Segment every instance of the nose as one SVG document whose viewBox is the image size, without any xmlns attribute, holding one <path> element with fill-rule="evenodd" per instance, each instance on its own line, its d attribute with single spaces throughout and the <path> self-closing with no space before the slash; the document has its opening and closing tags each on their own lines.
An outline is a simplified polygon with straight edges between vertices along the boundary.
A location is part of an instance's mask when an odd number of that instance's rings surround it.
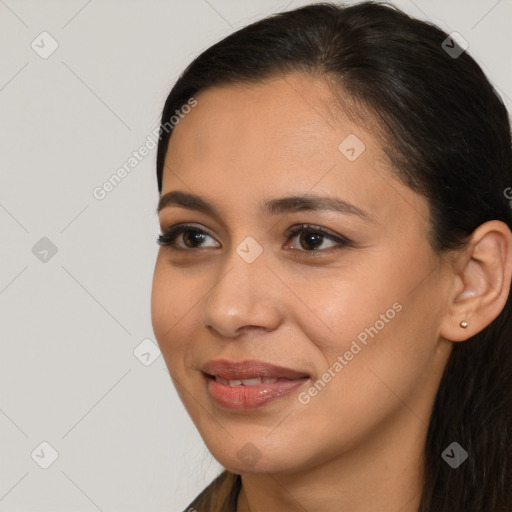
<svg viewBox="0 0 512 512">
<path fill-rule="evenodd" d="M 255 262 L 247 263 L 238 254 L 234 253 L 211 289 L 203 311 L 202 321 L 205 326 L 214 330 L 221 336 L 225 338 L 236 338 L 244 331 L 260 330 L 265 331 L 271 331 L 277 328 L 281 321 L 282 315 L 279 309 L 279 294 L 283 292 L 278 288 L 283 286 L 267 266 L 263 254 Z"/>
</svg>

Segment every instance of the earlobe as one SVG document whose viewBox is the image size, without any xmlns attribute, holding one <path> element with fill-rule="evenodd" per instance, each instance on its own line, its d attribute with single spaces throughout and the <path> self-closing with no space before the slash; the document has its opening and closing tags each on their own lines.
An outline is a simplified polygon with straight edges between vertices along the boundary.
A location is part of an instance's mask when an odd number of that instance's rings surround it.
<svg viewBox="0 0 512 512">
<path fill-rule="evenodd" d="M 460 256 L 454 269 L 453 296 L 441 325 L 440 334 L 443 338 L 452 341 L 463 341 L 475 335 L 489 325 L 502 311 L 508 298 L 510 290 L 512 274 L 512 233 L 506 224 L 500 221 L 493 220 L 480 225 L 474 232 L 467 247 Z"/>
</svg>

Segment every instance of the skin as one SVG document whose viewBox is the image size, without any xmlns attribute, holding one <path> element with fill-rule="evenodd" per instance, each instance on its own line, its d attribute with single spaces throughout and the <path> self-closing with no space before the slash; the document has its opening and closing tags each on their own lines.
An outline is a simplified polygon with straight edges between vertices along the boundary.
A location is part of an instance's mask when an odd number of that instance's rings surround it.
<svg viewBox="0 0 512 512">
<path fill-rule="evenodd" d="M 207 232 L 200 249 L 187 247 L 182 234 L 175 241 L 183 250 L 161 247 L 157 258 L 152 291 L 152 318 L 154 331 L 169 371 L 183 404 L 215 459 L 231 471 L 242 475 L 243 488 L 238 499 L 238 511 L 401 512 L 416 511 L 420 500 L 422 454 L 434 398 L 453 343 L 466 340 L 488 325 L 502 311 L 510 284 L 512 235 L 503 223 L 491 220 L 478 228 L 466 250 L 438 256 L 428 243 L 429 215 L 428 202 L 395 178 L 383 152 L 383 143 L 367 121 L 356 124 L 334 106 L 331 90 L 322 79 L 293 74 L 249 86 L 235 85 L 211 88 L 197 95 L 198 105 L 178 123 L 170 140 L 163 180 L 162 195 L 175 190 L 198 194 L 213 203 L 221 213 L 219 218 L 170 204 L 158 213 L 162 231 L 179 223 L 191 223 Z M 256 359 L 310 373 L 312 380 L 299 390 L 252 411 L 225 411 L 211 402 L 200 368 L 206 361 L 221 358 L 235 360 Z M 344 199 L 369 213 L 373 222 L 348 213 L 306 211 L 267 216 L 259 211 L 259 201 L 292 195 L 307 196 L 321 194 Z M 402 308 L 355 356 L 305 405 L 297 397 L 319 379 L 350 347 L 357 335 L 374 324 L 397 302 Z M 352 241 L 344 247 L 325 236 L 314 249 L 298 235 L 286 237 L 287 229 L 301 223 L 313 224 Z M 350 162 L 337 147 L 352 132 L 367 146 L 357 159 Z M 248 235 L 262 246 L 264 252 L 250 264 L 235 251 Z M 250 466 L 237 455 L 249 441 L 261 457 Z M 470 324 L 465 330 L 459 326 L 462 319 Z"/>
</svg>

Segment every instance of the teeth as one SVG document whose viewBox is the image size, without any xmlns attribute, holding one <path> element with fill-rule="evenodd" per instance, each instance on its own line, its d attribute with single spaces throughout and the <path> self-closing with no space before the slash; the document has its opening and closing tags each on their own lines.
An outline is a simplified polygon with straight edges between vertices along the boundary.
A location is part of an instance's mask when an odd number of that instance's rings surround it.
<svg viewBox="0 0 512 512">
<path fill-rule="evenodd" d="M 236 379 L 228 380 L 223 378 L 217 375 L 215 378 L 217 382 L 224 385 L 235 386 L 245 385 L 243 386 L 252 386 L 264 384 L 272 384 L 274 383 L 279 379 L 275 378 L 269 378 L 265 377 L 263 378 L 257 377 L 245 379 Z"/>
<path fill-rule="evenodd" d="M 262 382 L 261 378 L 257 377 L 254 378 L 244 379 L 240 382 L 245 386 L 249 386 L 258 385 L 262 383 Z M 230 385 L 232 385 L 231 383 L 230 381 Z"/>
</svg>

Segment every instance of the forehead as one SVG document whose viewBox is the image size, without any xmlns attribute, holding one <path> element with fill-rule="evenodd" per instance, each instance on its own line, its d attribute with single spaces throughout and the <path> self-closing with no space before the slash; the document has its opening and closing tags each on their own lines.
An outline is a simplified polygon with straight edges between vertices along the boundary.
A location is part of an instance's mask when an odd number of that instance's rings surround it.
<svg viewBox="0 0 512 512">
<path fill-rule="evenodd" d="M 403 214 L 404 198 L 410 203 L 413 192 L 395 179 L 382 147 L 382 142 L 367 129 L 372 120 L 364 119 L 357 123 L 346 115 L 325 80 L 295 74 L 249 85 L 236 84 L 210 88 L 195 96 L 198 105 L 179 121 L 169 142 L 163 181 L 163 193 L 176 189 L 199 193 L 219 201 L 222 207 L 234 209 L 237 202 L 248 204 L 253 201 L 280 196 L 285 192 L 301 195 L 309 193 L 332 194 L 374 211 L 379 216 Z"/>
<path fill-rule="evenodd" d="M 174 159 L 196 157 L 207 154 L 219 156 L 229 148 L 230 159 L 266 157 L 271 153 L 276 158 L 286 155 L 287 159 L 301 159 L 307 155 L 309 160 L 319 160 L 321 147 L 337 150 L 338 140 L 343 133 L 343 126 L 353 125 L 339 106 L 329 86 L 326 81 L 297 73 L 270 79 L 258 84 L 233 84 L 207 89 L 196 97 L 198 104 L 175 128 L 169 144 Z M 248 152 L 248 146 L 254 147 L 258 144 L 258 152 Z M 366 132 L 363 138 L 370 139 Z M 193 156 L 189 151 L 196 149 Z M 311 151 L 315 146 L 318 151 Z"/>
<path fill-rule="evenodd" d="M 364 118 L 356 124 L 348 118 L 326 81 L 297 73 L 273 78 L 257 84 L 231 84 L 207 89 L 196 96 L 197 106 L 184 116 L 175 127 L 169 142 L 166 165 L 188 172 L 195 168 L 215 168 L 217 172 L 236 165 L 240 173 L 250 174 L 254 171 L 272 170 L 275 177 L 281 171 L 296 173 L 301 169 L 319 172 L 328 166 L 347 159 L 340 150 L 340 144 L 348 137 L 358 145 L 354 148 L 359 152 L 364 148 L 365 154 L 384 168 L 387 161 L 378 139 L 362 126 L 370 121 Z M 348 98 L 341 98 L 344 104 L 349 102 Z M 352 168 L 361 167 L 352 161 Z"/>
</svg>

